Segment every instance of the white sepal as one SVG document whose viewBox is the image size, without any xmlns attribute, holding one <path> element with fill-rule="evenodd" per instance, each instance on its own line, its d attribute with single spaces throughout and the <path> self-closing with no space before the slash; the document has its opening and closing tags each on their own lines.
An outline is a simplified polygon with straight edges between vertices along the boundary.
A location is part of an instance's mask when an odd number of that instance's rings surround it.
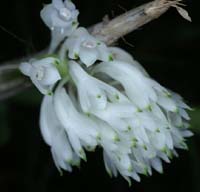
<svg viewBox="0 0 200 192">
<path fill-rule="evenodd" d="M 69 54 L 69 58 L 74 59 L 79 59 L 88 67 L 95 63 L 98 60 L 104 61 L 108 61 L 113 58 L 109 50 L 103 42 L 101 42 L 89 34 L 87 30 L 85 28 L 81 27 L 77 29 L 76 29 L 72 35 L 66 40 L 63 47 L 61 51 L 63 56 L 64 53 L 65 55 L 65 51 L 68 50 Z"/>
<path fill-rule="evenodd" d="M 50 94 L 53 87 L 56 82 L 61 79 L 61 77 L 58 70 L 55 66 L 55 61 L 59 62 L 57 59 L 48 57 L 50 58 L 46 58 L 39 60 L 31 60 L 28 62 L 24 62 L 20 64 L 19 68 L 22 73 L 27 76 L 29 76 L 32 81 L 42 94 Z"/>
</svg>

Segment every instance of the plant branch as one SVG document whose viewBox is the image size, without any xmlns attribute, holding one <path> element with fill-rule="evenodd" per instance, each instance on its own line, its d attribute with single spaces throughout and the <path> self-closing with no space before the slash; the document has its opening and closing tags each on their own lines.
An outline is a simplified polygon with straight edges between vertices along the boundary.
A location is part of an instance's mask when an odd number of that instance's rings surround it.
<svg viewBox="0 0 200 192">
<path fill-rule="evenodd" d="M 135 30 L 149 22 L 159 17 L 163 14 L 172 6 L 174 7 L 179 5 L 181 0 L 155 0 L 135 8 L 109 21 L 104 21 L 93 26 L 89 28 L 90 33 L 108 45 L 112 44 L 125 35 Z M 25 58 L 14 61 L 7 62 L 1 65 L 0 70 L 0 100 L 7 98 L 14 95 L 30 86 L 31 82 L 27 83 L 27 81 L 22 75 L 18 75 L 17 77 L 7 80 L 5 77 L 9 76 L 12 73 L 18 71 L 18 66 L 22 60 L 27 60 L 30 58 Z M 43 51 L 33 55 L 30 57 L 35 57 L 39 54 L 43 54 L 47 51 Z"/>
<path fill-rule="evenodd" d="M 29 81 L 24 77 L 20 74 L 19 76 L 19 72 L 18 68 L 19 64 L 17 61 L 17 63 L 13 62 L 13 64 L 7 64 L 0 66 L 0 100 L 2 100 L 10 97 L 27 88 L 31 86 L 31 82 Z"/>
<path fill-rule="evenodd" d="M 108 22 L 103 22 L 95 25 L 88 30 L 95 36 L 109 45 L 117 41 L 118 39 L 135 30 L 155 19 L 159 17 L 163 14 L 172 6 L 171 3 L 173 2 L 174 5 L 175 1 L 160 0 L 156 0 L 149 3 L 142 5 L 123 14 L 119 16 Z"/>
</svg>

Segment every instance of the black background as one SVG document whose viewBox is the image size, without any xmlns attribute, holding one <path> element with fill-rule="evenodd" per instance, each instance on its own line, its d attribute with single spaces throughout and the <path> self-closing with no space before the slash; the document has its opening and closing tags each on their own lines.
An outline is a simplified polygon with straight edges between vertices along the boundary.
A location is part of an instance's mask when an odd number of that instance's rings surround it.
<svg viewBox="0 0 200 192">
<path fill-rule="evenodd" d="M 160 192 L 179 191 L 184 192 L 189 191 L 196 192 L 200 192 L 200 137 L 198 131 L 199 127 L 196 128 L 196 135 L 189 141 L 190 151 L 179 151 L 180 155 L 179 159 L 174 159 L 171 164 L 164 164 L 164 174 L 161 175 L 155 172 L 152 177 L 142 177 L 141 183 L 133 182 L 132 187 L 128 188 L 128 183 L 121 177 L 110 179 L 104 168 L 101 152 L 99 148 L 96 153 L 88 153 L 88 163 L 82 162 L 80 170 L 75 168 L 72 173 L 64 172 L 62 177 L 54 166 L 48 146 L 46 146 L 41 137 L 38 124 L 39 112 L 41 97 L 34 88 L 12 98 L 0 103 L 0 191 L 5 192 L 17 191 L 26 192 L 60 192 L 69 191 L 78 192 L 82 191 L 86 192 L 97 191 L 127 192 L 131 191 L 138 192 Z M 200 93 L 199 89 L 200 77 L 199 67 L 200 45 L 200 18 L 199 13 L 200 5 L 200 1 L 196 0 L 188 0 L 186 8 L 191 16 L 193 21 L 192 23 L 188 22 L 179 16 L 175 9 L 172 9 L 158 19 L 142 27 L 125 37 L 126 40 L 120 39 L 117 45 L 122 47 L 133 54 L 136 59 L 145 67 L 152 77 L 158 81 L 163 85 L 181 94 L 192 107 L 197 108 L 200 104 Z M 39 13 L 44 3 L 49 3 L 49 1 L 37 0 L 6 0 L 0 2 L 0 62 L 27 55 L 47 47 L 50 37 L 49 32 L 40 19 Z M 82 26 L 86 27 L 100 21 L 107 13 L 111 18 L 147 1 L 141 0 L 73 0 L 80 11 L 79 20 Z M 126 41 L 133 46 L 128 45 Z"/>
</svg>

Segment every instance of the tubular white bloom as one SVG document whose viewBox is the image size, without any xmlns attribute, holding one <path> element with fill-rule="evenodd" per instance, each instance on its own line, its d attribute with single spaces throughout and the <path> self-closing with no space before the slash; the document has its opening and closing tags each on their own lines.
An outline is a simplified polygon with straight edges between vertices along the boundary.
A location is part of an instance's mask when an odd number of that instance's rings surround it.
<svg viewBox="0 0 200 192">
<path fill-rule="evenodd" d="M 74 61 L 70 61 L 69 64 L 69 68 L 70 74 L 77 87 L 78 91 L 79 99 L 82 110 L 86 113 L 90 113 L 100 109 L 105 109 L 108 104 L 109 101 L 113 103 L 122 103 L 123 101 L 124 106 L 126 106 L 130 105 L 130 102 L 127 97 L 126 97 L 118 91 L 118 90 L 111 86 L 98 79 L 91 76 L 85 71 L 81 67 L 79 64 Z M 123 112 L 123 106 L 121 109 L 118 105 L 119 109 L 119 111 L 122 110 Z M 132 108 L 135 110 L 135 107 Z"/>
<path fill-rule="evenodd" d="M 87 66 L 89 66 L 93 64 L 98 60 L 104 61 L 108 61 L 113 60 L 112 55 L 109 51 L 105 44 L 102 42 L 101 42 L 89 34 L 87 30 L 85 28 L 81 27 L 77 29 L 76 29 L 74 33 L 68 38 L 64 44 L 62 52 L 64 55 L 67 50 L 68 50 L 69 54 L 69 58 L 74 59 L 78 59 L 79 57 L 81 61 Z"/>
<path fill-rule="evenodd" d="M 57 59 L 50 57 L 48 58 L 47 58 L 39 60 L 30 60 L 29 62 L 25 62 L 21 63 L 19 68 L 21 72 L 25 75 L 30 77 L 30 78 L 34 84 L 39 90 L 42 94 L 51 94 L 52 89 L 54 84 L 59 80 L 61 79 L 61 77 L 55 65 L 56 62 L 60 62 Z"/>
<path fill-rule="evenodd" d="M 79 14 L 79 12 L 76 8 L 74 4 L 69 0 L 65 0 L 63 3 L 63 0 L 52 0 L 52 3 L 47 5 L 42 9 L 41 13 L 41 17 L 44 22 L 52 31 L 52 37 L 50 49 L 50 52 L 53 52 L 55 49 L 64 38 L 72 34 L 73 31 L 77 28 L 78 24 L 77 18 Z"/>
<path fill-rule="evenodd" d="M 73 159 L 75 155 L 74 155 L 68 140 L 68 138 L 66 134 L 64 129 L 56 116 L 55 111 L 53 107 L 53 97 L 51 96 L 45 96 L 42 103 L 41 107 L 40 118 L 40 126 L 43 137 L 45 141 L 51 148 L 53 158 L 58 169 L 62 168 L 62 169 L 66 170 L 71 171 L 71 167 L 70 164 L 74 161 Z"/>
<path fill-rule="evenodd" d="M 85 115 L 77 111 L 70 98 L 64 89 L 60 85 L 56 90 L 54 98 L 54 103 L 55 111 L 60 122 L 63 127 L 68 134 L 69 139 L 75 153 L 80 157 L 84 159 L 86 159 L 85 153 L 84 152 L 83 147 L 88 148 L 94 149 L 96 147 L 99 134 L 98 129 L 96 123 L 89 118 Z"/>
<path fill-rule="evenodd" d="M 155 101 L 157 100 L 157 96 L 155 91 L 152 86 L 149 86 L 148 79 L 148 78 L 143 75 L 142 72 L 137 69 L 134 65 L 120 61 L 115 60 L 111 62 L 104 62 L 95 67 L 95 71 L 104 73 L 108 75 L 115 80 L 121 83 L 124 88 L 127 95 L 135 105 L 142 109 L 147 108 L 150 106 L 151 101 Z"/>
</svg>

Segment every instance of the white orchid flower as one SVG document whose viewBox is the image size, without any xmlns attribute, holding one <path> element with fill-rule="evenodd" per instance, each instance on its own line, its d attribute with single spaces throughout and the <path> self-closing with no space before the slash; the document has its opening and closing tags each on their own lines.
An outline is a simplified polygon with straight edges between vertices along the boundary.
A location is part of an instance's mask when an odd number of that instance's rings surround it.
<svg viewBox="0 0 200 192">
<path fill-rule="evenodd" d="M 64 89 L 60 85 L 56 90 L 54 98 L 54 103 L 55 111 L 60 122 L 63 127 L 68 134 L 69 140 L 76 154 L 81 158 L 86 159 L 86 157 L 83 147 L 93 149 L 96 147 L 98 140 L 99 135 L 98 128 L 97 124 L 85 115 L 78 112 L 70 98 Z"/>
<path fill-rule="evenodd" d="M 25 62 L 21 63 L 19 68 L 22 73 L 27 76 L 29 76 L 33 83 L 38 89 L 42 94 L 51 94 L 52 90 L 53 87 L 56 82 L 61 79 L 61 77 L 58 70 L 55 66 L 55 63 L 60 61 L 57 60 L 57 59 L 50 57 L 39 60 L 30 60 L 29 62 Z"/>
<path fill-rule="evenodd" d="M 98 60 L 105 61 L 109 61 L 113 60 L 112 55 L 109 51 L 109 50 L 103 42 L 101 42 L 89 34 L 87 30 L 85 28 L 81 27 L 77 29 L 76 29 L 74 33 L 68 38 L 64 44 L 62 52 L 63 55 L 67 53 L 65 52 L 68 51 L 69 53 L 69 58 L 72 59 L 77 59 L 79 58 L 86 66 L 90 66 L 96 62 Z"/>
<path fill-rule="evenodd" d="M 72 26 L 73 26 L 74 22 L 77 22 L 77 18 L 79 14 L 79 12 L 75 7 L 75 5 L 69 0 L 65 0 L 63 3 L 63 0 L 52 0 L 52 3 L 44 6 L 44 7 L 41 12 L 41 16 L 45 24 L 52 30 L 60 29 L 60 33 L 64 33 L 65 30 L 71 30 Z"/>
<path fill-rule="evenodd" d="M 142 109 L 147 108 L 150 106 L 151 101 L 156 101 L 157 97 L 156 93 L 152 87 L 148 85 L 147 80 L 148 80 L 136 67 L 131 64 L 120 61 L 115 60 L 111 62 L 104 62 L 95 67 L 95 71 L 98 72 L 104 73 L 106 74 L 115 80 L 121 83 L 127 95 L 133 103 Z"/>
<path fill-rule="evenodd" d="M 45 5 L 41 12 L 41 17 L 45 24 L 51 29 L 52 33 L 52 37 L 50 49 L 50 52 L 53 52 L 60 42 L 66 37 L 72 34 L 72 32 L 76 29 L 78 25 L 77 18 L 79 14 L 79 12 L 76 8 L 74 4 L 69 0 L 65 0 L 63 3 L 63 0 L 52 0 L 52 4 Z"/>
<path fill-rule="evenodd" d="M 77 86 L 79 95 L 79 98 L 82 109 L 85 113 L 89 113 L 91 110 L 92 109 L 96 108 L 100 109 L 104 109 L 106 107 L 107 101 L 106 95 L 103 90 L 99 87 L 98 81 L 94 80 L 96 79 L 94 78 L 89 75 L 81 68 L 79 64 L 73 61 L 70 61 L 69 64 L 70 74 L 73 80 Z"/>
<path fill-rule="evenodd" d="M 130 104 L 130 102 L 126 96 L 125 96 L 116 89 L 113 87 L 93 77 L 83 70 L 79 64 L 74 61 L 70 61 L 69 64 L 69 68 L 70 74 L 73 80 L 77 87 L 78 91 L 79 99 L 82 110 L 86 113 L 91 113 L 92 111 L 104 109 L 107 107 L 108 101 L 108 100 L 112 102 L 113 103 L 125 103 Z"/>
<path fill-rule="evenodd" d="M 42 103 L 41 107 L 40 118 L 40 126 L 42 135 L 45 141 L 51 148 L 53 158 L 58 169 L 62 168 L 62 169 L 70 171 L 72 170 L 71 165 L 70 165 L 74 160 L 75 155 L 74 155 L 68 140 L 67 134 L 56 116 L 55 111 L 53 105 L 53 97 L 51 96 L 45 96 Z"/>
</svg>

